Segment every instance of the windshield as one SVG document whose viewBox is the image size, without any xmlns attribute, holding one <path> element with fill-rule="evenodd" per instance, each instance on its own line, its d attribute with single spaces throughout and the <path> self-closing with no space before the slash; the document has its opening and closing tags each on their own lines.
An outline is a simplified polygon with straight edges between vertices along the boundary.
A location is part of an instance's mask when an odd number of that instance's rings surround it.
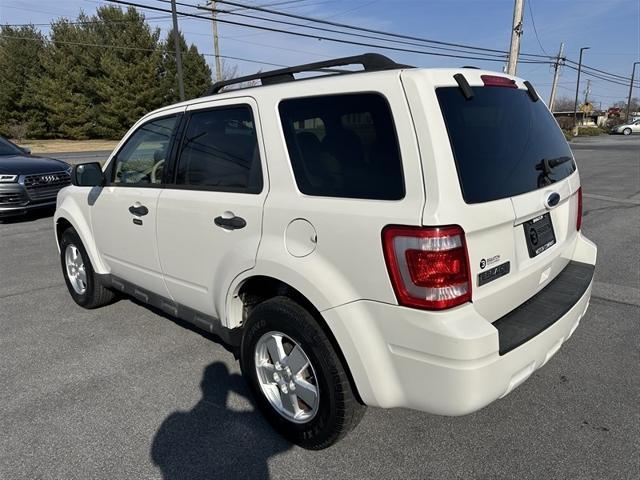
<svg viewBox="0 0 640 480">
<path fill-rule="evenodd" d="M 0 155 L 19 155 L 24 153 L 16 146 L 4 138 L 0 137 Z"/>
<path fill-rule="evenodd" d="M 458 87 L 444 87 L 436 91 L 448 132 L 465 201 L 469 203 L 479 203 L 513 196 L 529 192 L 566 178 L 574 172 L 576 167 L 569 147 L 558 125 L 542 101 L 533 102 L 526 90 L 496 87 L 473 87 L 474 96 L 467 101 Z"/>
</svg>

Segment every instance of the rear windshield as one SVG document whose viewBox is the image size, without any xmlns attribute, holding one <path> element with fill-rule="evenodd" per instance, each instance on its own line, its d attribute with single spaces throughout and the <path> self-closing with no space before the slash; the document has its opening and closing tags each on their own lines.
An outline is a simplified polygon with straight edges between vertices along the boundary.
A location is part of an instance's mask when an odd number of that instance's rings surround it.
<svg viewBox="0 0 640 480">
<path fill-rule="evenodd" d="M 467 101 L 457 86 L 436 89 L 439 103 L 443 114 L 454 155 L 464 199 L 468 203 L 479 203 L 514 196 L 535 190 L 564 179 L 576 170 L 570 149 L 558 125 L 542 101 L 533 102 L 526 90 L 498 87 L 473 87 L 474 96 Z"/>
</svg>

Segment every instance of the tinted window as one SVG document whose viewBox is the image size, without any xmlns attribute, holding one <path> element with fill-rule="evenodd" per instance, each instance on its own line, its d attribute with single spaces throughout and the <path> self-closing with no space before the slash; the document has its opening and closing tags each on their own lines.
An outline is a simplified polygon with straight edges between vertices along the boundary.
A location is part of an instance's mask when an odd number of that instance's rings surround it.
<svg viewBox="0 0 640 480">
<path fill-rule="evenodd" d="M 178 165 L 177 183 L 183 185 L 206 187 L 216 189 L 257 193 L 262 190 L 262 175 L 256 133 L 251 108 L 247 106 L 235 106 L 227 108 L 220 108 L 192 113 L 185 133 Z"/>
<path fill-rule="evenodd" d="M 377 94 L 351 94 L 282 100 L 279 109 L 287 146 L 297 184 L 300 191 L 309 195 L 388 200 L 396 200 L 404 197 L 404 185 L 401 160 L 395 128 L 389 107 L 385 99 Z"/>
<path fill-rule="evenodd" d="M 152 121 L 141 126 L 132 134 L 116 156 L 116 163 L 113 184 L 162 184 L 165 163 L 174 129 L 178 118 L 174 116 Z"/>
<path fill-rule="evenodd" d="M 533 102 L 525 90 L 497 87 L 485 87 L 473 88 L 474 97 L 467 101 L 457 87 L 437 88 L 437 95 L 447 128 L 453 151 L 464 198 L 467 203 L 478 203 L 522 194 L 564 179 L 576 169 L 570 149 L 556 122 L 542 101 Z"/>
</svg>

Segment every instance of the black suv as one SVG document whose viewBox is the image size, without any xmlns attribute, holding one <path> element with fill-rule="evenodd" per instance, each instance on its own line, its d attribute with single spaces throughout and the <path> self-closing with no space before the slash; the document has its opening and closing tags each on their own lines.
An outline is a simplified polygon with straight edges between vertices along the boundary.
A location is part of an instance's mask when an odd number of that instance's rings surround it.
<svg viewBox="0 0 640 480">
<path fill-rule="evenodd" d="M 58 190 L 71 184 L 70 175 L 71 165 L 55 159 L 32 156 L 29 150 L 21 148 L 0 136 L 0 218 L 8 216 L 26 214 L 30 209 L 55 206 Z"/>
</svg>

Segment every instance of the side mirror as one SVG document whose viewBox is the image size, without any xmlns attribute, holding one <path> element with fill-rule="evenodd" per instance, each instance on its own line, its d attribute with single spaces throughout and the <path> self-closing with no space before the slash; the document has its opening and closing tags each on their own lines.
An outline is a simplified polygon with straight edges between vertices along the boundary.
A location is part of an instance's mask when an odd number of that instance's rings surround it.
<svg viewBox="0 0 640 480">
<path fill-rule="evenodd" d="M 87 186 L 92 187 L 104 185 L 104 177 L 100 163 L 96 162 L 89 163 L 79 164 L 73 167 L 71 175 L 72 184 L 76 186 Z"/>
<path fill-rule="evenodd" d="M 28 155 L 30 155 L 32 152 L 31 148 L 27 147 L 20 147 L 23 152 Z"/>
</svg>

